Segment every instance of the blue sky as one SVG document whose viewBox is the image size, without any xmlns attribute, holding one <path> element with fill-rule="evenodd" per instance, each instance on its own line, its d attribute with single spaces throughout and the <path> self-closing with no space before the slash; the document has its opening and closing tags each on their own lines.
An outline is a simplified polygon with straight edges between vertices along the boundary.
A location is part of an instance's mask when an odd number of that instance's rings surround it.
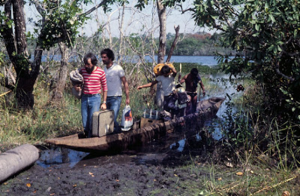
<svg viewBox="0 0 300 196">
<path fill-rule="evenodd" d="M 159 23 L 158 18 L 156 11 L 156 8 L 153 8 L 153 2 L 149 1 L 152 5 L 145 6 L 147 7 L 141 11 L 133 8 L 137 0 L 130 0 L 126 8 L 124 20 L 123 33 L 127 35 L 134 33 L 140 34 L 149 33 L 150 31 L 154 31 L 154 36 L 157 37 L 159 33 L 159 29 L 158 27 Z M 109 26 L 112 36 L 119 37 L 120 33 L 119 28 L 119 21 L 117 20 L 120 12 L 120 7 L 112 6 L 111 12 L 104 14 L 102 9 L 100 7 L 97 12 L 95 10 L 91 15 L 91 19 L 79 32 L 84 33 L 89 36 L 96 32 L 99 26 L 96 21 L 97 17 L 99 20 L 99 24 L 105 24 L 108 20 L 108 16 L 112 19 Z M 175 34 L 174 26 L 180 25 L 180 33 L 193 33 L 197 32 L 202 31 L 213 33 L 215 31 L 210 31 L 207 29 L 201 28 L 195 25 L 195 23 L 191 17 L 191 13 L 187 12 L 185 14 L 181 14 L 178 10 L 169 8 L 167 10 L 167 33 Z M 34 8 L 30 7 L 31 8 L 26 8 L 26 18 L 31 17 L 38 15 L 38 12 Z M 190 0 L 186 0 L 183 5 L 184 9 L 188 8 L 192 1 Z M 32 30 L 32 26 L 28 25 L 26 30 Z M 152 18 L 152 10 L 155 10 L 155 12 Z M 104 32 L 105 37 L 109 35 Z M 108 25 L 105 25 L 105 28 L 108 28 Z M 95 1 L 98 3 L 101 1 Z"/>
<path fill-rule="evenodd" d="M 148 32 L 152 29 L 159 24 L 157 13 L 155 11 L 154 18 L 154 23 L 155 25 L 151 25 L 152 13 L 153 5 L 149 5 L 139 14 L 136 9 L 134 12 L 132 9 L 135 5 L 135 1 L 131 0 L 129 4 L 126 9 L 125 20 L 123 29 L 126 35 L 133 33 L 138 33 Z M 201 28 L 195 25 L 195 23 L 191 17 L 191 13 L 187 12 L 184 14 L 182 14 L 177 10 L 169 8 L 167 10 L 168 15 L 167 16 L 167 33 L 175 33 L 174 26 L 180 25 L 180 33 L 192 33 L 201 31 L 206 30 L 204 31 L 212 33 L 215 31 L 210 31 L 207 29 Z M 85 26 L 85 30 L 86 34 L 97 31 L 97 25 L 95 21 L 95 13 L 93 13 L 93 19 L 90 23 Z M 110 27 L 111 27 L 113 36 L 119 36 L 119 24 L 117 20 L 112 21 Z M 115 19 L 118 18 L 119 11 L 118 11 L 116 6 L 112 6 L 112 12 L 108 13 L 111 14 L 111 19 Z M 102 9 L 99 12 L 98 16 L 102 15 L 102 23 L 104 23 L 108 20 L 104 17 Z M 187 8 L 192 1 L 188 0 L 184 3 L 183 7 Z M 156 38 L 160 29 L 156 28 L 156 30 L 154 34 Z M 149 2 L 152 3 L 152 1 Z"/>
</svg>

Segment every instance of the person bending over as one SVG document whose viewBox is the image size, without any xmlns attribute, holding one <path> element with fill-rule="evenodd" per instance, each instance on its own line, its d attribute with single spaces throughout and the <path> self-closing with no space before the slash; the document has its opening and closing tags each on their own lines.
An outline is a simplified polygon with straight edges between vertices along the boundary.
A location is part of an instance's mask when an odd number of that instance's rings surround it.
<svg viewBox="0 0 300 196">
<path fill-rule="evenodd" d="M 197 87 L 199 83 L 201 88 L 202 88 L 203 93 L 203 95 L 204 97 L 206 93 L 205 92 L 204 86 L 203 84 L 197 68 L 192 68 L 194 69 L 191 69 L 190 73 L 189 73 L 183 77 L 180 81 L 181 84 L 185 82 L 186 88 L 187 89 L 185 89 L 188 95 L 190 102 L 187 103 L 187 109 L 186 113 L 188 114 L 196 112 L 197 102 Z"/>
<path fill-rule="evenodd" d="M 152 87 L 154 85 L 158 83 L 161 83 L 163 94 L 164 96 L 163 109 L 171 113 L 172 115 L 173 116 L 176 112 L 177 109 L 175 105 L 176 97 L 175 99 L 173 91 L 175 90 L 175 77 L 177 73 L 175 69 L 176 68 L 170 68 L 169 66 L 165 65 L 162 68 L 158 77 L 156 77 L 156 80 L 147 84 L 142 85 L 137 87 L 138 90 L 144 88 Z"/>
</svg>

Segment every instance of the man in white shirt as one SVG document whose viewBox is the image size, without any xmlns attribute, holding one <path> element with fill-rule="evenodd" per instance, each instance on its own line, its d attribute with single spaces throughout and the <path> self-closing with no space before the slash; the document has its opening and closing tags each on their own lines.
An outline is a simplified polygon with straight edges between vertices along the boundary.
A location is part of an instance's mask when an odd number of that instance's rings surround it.
<svg viewBox="0 0 300 196">
<path fill-rule="evenodd" d="M 128 85 L 123 68 L 119 65 L 113 62 L 115 58 L 112 50 L 108 48 L 101 50 L 101 56 L 103 64 L 105 65 L 104 70 L 106 75 L 108 91 L 107 94 L 107 102 L 106 104 L 108 109 L 110 109 L 114 111 L 114 122 L 115 130 L 119 130 L 119 125 L 117 121 L 117 118 L 119 111 L 122 99 L 122 82 L 125 89 L 126 101 L 126 105 L 129 105 L 130 101 L 129 96 L 129 89 Z"/>
</svg>

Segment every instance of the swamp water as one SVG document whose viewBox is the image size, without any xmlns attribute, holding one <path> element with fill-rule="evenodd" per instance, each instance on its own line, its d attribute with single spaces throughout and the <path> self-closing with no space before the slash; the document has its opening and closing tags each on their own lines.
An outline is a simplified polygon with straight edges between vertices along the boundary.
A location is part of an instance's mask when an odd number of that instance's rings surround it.
<svg viewBox="0 0 300 196">
<path fill-rule="evenodd" d="M 182 128 L 166 135 L 165 137 L 154 140 L 143 146 L 133 149 L 123 151 L 119 153 L 111 154 L 103 154 L 83 152 L 60 147 L 54 147 L 42 151 L 39 159 L 36 164 L 44 168 L 52 167 L 61 168 L 59 167 L 79 168 L 87 166 L 94 166 L 112 163 L 120 164 L 128 162 L 134 162 L 138 164 L 145 164 L 149 162 L 156 163 L 160 162 L 171 152 L 182 152 L 188 144 L 186 133 L 191 129 L 184 126 Z M 217 75 L 215 76 L 210 76 L 210 80 L 209 85 L 212 85 L 214 89 L 209 92 L 205 97 L 201 96 L 201 99 L 207 99 L 211 97 L 227 97 L 219 109 L 214 119 L 209 119 L 205 121 L 204 126 L 209 128 L 213 138 L 216 140 L 222 139 L 222 123 L 225 119 L 222 117 L 228 109 L 226 102 L 231 98 L 237 97 L 241 95 L 241 92 L 237 93 L 236 88 L 239 83 L 237 81 L 231 82 L 229 81 L 229 77 L 222 75 Z M 194 141 L 197 142 L 203 140 L 196 129 L 193 134 Z M 195 121 L 194 127 L 198 127 Z"/>
</svg>

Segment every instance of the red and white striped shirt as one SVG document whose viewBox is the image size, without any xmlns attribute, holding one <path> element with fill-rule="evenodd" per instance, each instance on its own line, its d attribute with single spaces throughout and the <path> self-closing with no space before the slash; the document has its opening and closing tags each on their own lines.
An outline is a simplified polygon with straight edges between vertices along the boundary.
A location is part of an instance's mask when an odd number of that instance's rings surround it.
<svg viewBox="0 0 300 196">
<path fill-rule="evenodd" d="M 108 91 L 105 73 L 102 68 L 96 67 L 96 71 L 95 69 L 91 74 L 87 73 L 86 69 L 82 67 L 80 71 L 83 77 L 84 81 L 83 93 L 86 94 L 96 94 L 101 93 L 101 90 L 106 91 Z"/>
</svg>

